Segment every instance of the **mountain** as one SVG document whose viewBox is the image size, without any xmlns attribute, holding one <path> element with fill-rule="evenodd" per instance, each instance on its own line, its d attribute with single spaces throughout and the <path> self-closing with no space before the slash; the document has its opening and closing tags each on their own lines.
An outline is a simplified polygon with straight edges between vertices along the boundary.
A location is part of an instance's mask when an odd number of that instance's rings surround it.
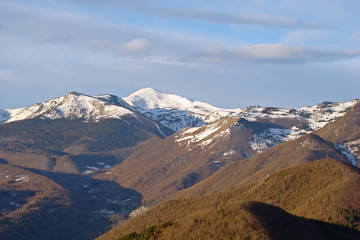
<svg viewBox="0 0 360 240">
<path fill-rule="evenodd" d="M 211 122 L 227 115 L 230 113 L 235 113 L 236 110 L 231 110 L 218 108 L 206 103 L 195 101 L 176 95 L 163 93 L 150 88 L 143 88 L 122 99 L 135 108 L 141 113 L 151 118 L 176 131 L 180 130 L 189 126 L 194 127 L 201 126 L 209 122 Z"/>
<path fill-rule="evenodd" d="M 156 239 L 358 239 L 360 235 L 355 229 L 359 229 L 360 211 L 359 179 L 360 179 L 359 171 L 348 165 L 332 159 L 326 159 L 291 168 L 274 173 L 252 184 L 239 188 L 195 199 L 179 200 L 174 200 L 163 203 L 151 209 L 139 216 L 133 218 L 102 236 L 98 239 L 148 239 L 152 237 Z"/>
<path fill-rule="evenodd" d="M 123 186 L 136 190 L 144 196 L 143 202 L 147 205 L 153 205 L 167 199 L 171 199 L 180 191 L 188 195 L 220 191 L 235 186 L 247 178 L 259 176 L 288 167 L 298 165 L 326 157 L 330 157 L 343 161 L 348 161 L 346 157 L 351 157 L 352 155 L 340 153 L 337 147 L 315 135 L 309 135 L 293 134 L 291 130 L 304 124 L 304 118 L 285 118 L 282 112 L 277 114 L 283 117 L 276 118 L 274 113 L 265 118 L 264 111 L 252 108 L 247 110 L 254 116 L 258 114 L 259 118 L 252 117 L 252 121 L 240 118 L 225 117 L 203 126 L 183 129 L 164 139 L 149 142 L 110 171 L 97 177 L 116 181 Z M 323 119 L 328 118 L 330 122 L 345 111 L 353 103 L 341 104 L 328 103 L 311 108 L 312 116 L 315 126 L 319 127 L 326 124 Z M 283 142 L 287 142 L 269 152 L 265 150 Z M 312 132 L 312 128 L 303 132 Z M 330 112 L 329 108 L 337 109 Z M 289 140 L 299 138 L 293 142 Z M 279 110 L 272 109 L 273 113 Z M 320 117 L 322 111 L 325 115 Z"/>
<path fill-rule="evenodd" d="M 341 103 L 326 102 L 310 107 L 295 109 L 253 106 L 242 109 L 223 109 L 174 95 L 162 93 L 149 88 L 140 90 L 123 99 L 113 95 L 90 96 L 74 92 L 24 109 L 1 110 L 0 139 L 0 183 L 1 204 L 6 208 L 0 208 L 1 238 L 26 239 L 52 238 L 63 239 L 90 239 L 103 233 L 113 224 L 144 211 L 144 206 L 153 206 L 158 203 L 177 196 L 190 197 L 219 192 L 253 183 L 282 169 L 329 157 L 340 161 L 355 164 L 349 160 L 352 155 L 350 143 L 357 140 L 356 130 L 357 100 Z M 261 221 L 250 210 L 251 203 L 239 206 L 239 211 L 251 215 L 258 225 Z M 300 220 L 295 216 L 288 216 L 281 209 L 273 210 L 285 218 Z M 33 178 L 44 182 L 43 187 L 39 181 L 32 182 Z M 47 189 L 57 189 L 57 195 Z M 65 220 L 69 224 L 56 224 Z M 309 134 L 318 130 L 319 135 Z M 273 208 L 264 204 L 264 209 Z M 347 213 L 353 214 L 347 207 Z M 88 229 L 81 232 L 77 229 Z M 13 177 L 7 174 L 13 172 Z"/>
<path fill-rule="evenodd" d="M 166 138 L 149 141 L 127 158 L 108 172 L 97 177 L 116 181 L 123 186 L 131 188 L 136 190 L 142 194 L 146 203 L 151 204 L 173 197 L 178 191 L 188 188 L 197 183 L 205 179 L 227 164 L 233 162 L 237 162 L 255 155 L 258 153 L 258 149 L 253 146 L 252 142 L 255 134 L 259 134 L 274 129 L 282 130 L 285 128 L 274 123 L 258 122 L 251 122 L 244 119 L 240 119 L 225 117 L 201 127 L 186 128 Z"/>
<path fill-rule="evenodd" d="M 198 127 L 217 120 L 226 116 L 240 119 L 244 118 L 249 121 L 264 121 L 271 122 L 275 120 L 291 123 L 286 127 L 289 129 L 280 133 L 290 139 L 319 129 L 325 126 L 327 123 L 332 122 L 342 117 L 352 106 L 358 102 L 357 100 L 341 103 L 324 102 L 310 107 L 305 107 L 298 109 L 288 109 L 273 107 L 250 106 L 243 109 L 227 109 L 215 107 L 209 104 L 192 100 L 179 96 L 160 92 L 151 88 L 143 88 L 122 99 L 113 95 L 101 95 L 93 97 L 75 92 L 72 92 L 62 97 L 59 97 L 40 104 L 36 104 L 28 108 L 10 110 L 8 109 L 0 111 L 0 121 L 7 123 L 17 121 L 36 118 L 57 119 L 82 119 L 88 121 L 95 121 L 112 118 L 120 119 L 124 116 L 129 115 L 137 116 L 140 114 L 149 118 L 175 131 L 188 127 Z M 270 131 L 266 134 L 259 136 L 260 139 L 275 134 Z"/>
<path fill-rule="evenodd" d="M 140 142 L 155 136 L 160 137 L 164 137 L 173 133 L 173 131 L 150 119 L 140 114 L 120 98 L 112 95 L 102 95 L 94 97 L 74 92 L 72 92 L 64 96 L 56 98 L 40 104 L 36 104 L 28 108 L 18 110 L 4 123 L 0 125 L 0 141 L 15 141 L 25 143 L 29 143 L 53 150 L 62 151 L 70 153 L 107 151 L 121 148 L 134 146 Z"/>
<path fill-rule="evenodd" d="M 294 140 L 282 143 L 250 158 L 228 164 L 221 168 L 211 176 L 195 185 L 182 191 L 179 197 L 192 197 L 201 196 L 207 194 L 214 193 L 240 186 L 256 181 L 272 173 L 289 167 L 301 165 L 310 162 L 325 158 L 332 158 L 344 162 L 349 163 L 345 155 L 338 151 L 335 145 L 322 139 L 322 138 L 314 134 L 309 134 Z"/>
<path fill-rule="evenodd" d="M 162 138 L 173 133 L 173 131 L 135 111 L 123 101 L 114 96 L 106 95 L 91 97 L 74 92 L 59 98 L 21 110 L 0 126 L 0 204 L 0 239 L 92 239 L 101 234 L 119 219 L 125 216 L 141 205 L 141 195 L 133 190 L 124 188 L 112 181 L 97 180 L 92 178 L 94 174 L 105 172 L 122 161 L 146 141 L 155 138 Z M 59 193 L 55 194 L 52 185 L 56 184 Z M 79 229 L 88 229 L 80 232 Z"/>
<path fill-rule="evenodd" d="M 287 137 L 292 138 L 317 130 L 325 126 L 327 123 L 332 122 L 342 117 L 352 106 L 358 102 L 357 100 L 341 103 L 325 102 L 312 106 L 305 107 L 297 109 L 288 109 L 273 107 L 250 106 L 243 109 L 230 109 L 218 108 L 206 103 L 191 100 L 175 95 L 162 93 L 151 88 L 144 88 L 122 99 L 130 105 L 134 107 L 141 113 L 151 118 L 176 131 L 188 127 L 198 127 L 214 121 L 226 116 L 236 118 L 244 118 L 249 121 L 273 121 L 274 119 L 286 121 L 293 120 L 292 121 L 298 123 L 289 125 L 289 130 L 283 132 Z"/>
<path fill-rule="evenodd" d="M 118 119 L 126 115 L 131 115 L 136 116 L 133 111 L 130 110 L 128 105 L 121 99 L 112 95 L 102 95 L 94 97 L 89 96 L 75 92 L 71 92 L 63 97 L 59 97 L 42 103 L 36 104 L 28 108 L 25 108 L 17 111 L 16 114 L 12 113 L 10 118 L 5 123 L 16 121 L 36 118 L 49 119 L 80 119 L 96 121 L 101 119 L 114 118 Z"/>
</svg>

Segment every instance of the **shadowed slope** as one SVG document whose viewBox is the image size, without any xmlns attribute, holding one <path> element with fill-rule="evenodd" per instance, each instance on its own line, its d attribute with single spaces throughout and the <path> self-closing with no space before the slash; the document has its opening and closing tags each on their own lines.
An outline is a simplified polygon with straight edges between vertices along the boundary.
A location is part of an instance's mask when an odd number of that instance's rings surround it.
<svg viewBox="0 0 360 240">
<path fill-rule="evenodd" d="M 0 202 L 1 206 L 0 211 L 0 239 L 92 239 L 96 236 L 105 232 L 113 223 L 110 216 L 115 214 L 127 216 L 130 211 L 138 207 L 141 203 L 141 195 L 132 190 L 123 188 L 114 182 L 97 180 L 92 179 L 88 176 L 53 172 L 30 169 L 24 169 L 5 164 L 0 164 Z"/>
</svg>

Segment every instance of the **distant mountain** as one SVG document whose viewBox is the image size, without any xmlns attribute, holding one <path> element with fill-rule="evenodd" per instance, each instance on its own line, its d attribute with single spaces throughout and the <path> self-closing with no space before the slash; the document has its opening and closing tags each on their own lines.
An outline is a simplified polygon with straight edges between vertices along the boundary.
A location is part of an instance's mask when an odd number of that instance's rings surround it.
<svg viewBox="0 0 360 240">
<path fill-rule="evenodd" d="M 176 131 L 190 126 L 194 127 L 201 126 L 209 122 L 211 122 L 227 115 L 230 113 L 234 113 L 238 110 L 220 109 L 209 104 L 197 101 L 193 101 L 183 97 L 171 94 L 162 93 L 151 88 L 143 88 L 122 99 L 135 108 L 141 113 L 151 118 Z"/>
<path fill-rule="evenodd" d="M 44 148 L 70 153 L 106 151 L 127 147 L 134 146 L 138 143 L 154 136 L 163 137 L 170 135 L 173 131 L 158 123 L 140 114 L 120 98 L 112 95 L 102 95 L 94 97 L 74 92 L 67 94 L 67 95 L 50 100 L 44 103 L 36 104 L 28 108 L 11 111 L 10 117 L 5 123 L 0 125 L 0 141 L 16 141 L 38 145 Z"/>
<path fill-rule="evenodd" d="M 210 114 L 215 111 L 219 111 L 220 109 L 213 106 L 209 104 L 197 101 L 193 101 L 183 97 L 176 95 L 163 93 L 158 91 L 151 88 L 143 88 L 122 99 L 130 105 L 140 109 L 174 109 L 182 111 L 192 111 L 203 114 Z"/>
<path fill-rule="evenodd" d="M 218 108 L 206 103 L 191 100 L 175 95 L 162 93 L 150 88 L 144 88 L 122 99 L 130 105 L 134 107 L 141 113 L 151 118 L 176 131 L 188 127 L 197 127 L 219 119 L 225 116 L 236 118 L 244 118 L 250 121 L 269 121 L 280 120 L 287 121 L 291 120 L 298 123 L 298 125 L 293 124 L 289 126 L 289 130 L 282 132 L 289 138 L 293 138 L 319 129 L 323 127 L 328 123 L 336 120 L 343 116 L 348 109 L 358 102 L 357 100 L 341 103 L 325 102 L 309 107 L 305 107 L 298 109 L 288 109 L 273 107 L 250 106 L 243 109 L 230 109 Z M 269 134 L 272 134 L 270 130 Z"/>
<path fill-rule="evenodd" d="M 218 108 L 206 103 L 195 101 L 176 95 L 163 93 L 150 88 L 145 88 L 139 90 L 128 96 L 122 99 L 113 95 L 108 95 L 90 96 L 74 92 L 72 92 L 64 96 L 53 99 L 43 103 L 36 104 L 28 108 L 8 110 L 10 109 L 0 109 L 0 122 L 10 123 L 10 122 L 36 118 L 57 119 L 82 119 L 88 121 L 97 121 L 101 119 L 115 118 L 120 119 L 126 115 L 133 115 L 140 114 L 158 122 L 167 127 L 175 131 L 188 127 L 198 127 L 217 120 L 226 116 L 236 118 L 244 118 L 250 121 L 271 121 L 278 120 L 287 121 L 291 120 L 297 124 L 290 124 L 288 130 L 281 133 L 288 138 L 293 138 L 319 129 L 323 127 L 328 123 L 338 119 L 357 102 L 357 100 L 341 103 L 324 102 L 311 107 L 305 107 L 298 109 L 288 109 L 273 107 L 268 107 L 252 106 L 242 109 L 230 109 Z M 270 131 L 268 135 L 274 133 Z"/>
<path fill-rule="evenodd" d="M 25 108 L 17 111 L 16 114 L 12 113 L 10 117 L 6 122 L 6 123 L 23 120 L 36 118 L 49 119 L 68 119 L 66 120 L 82 119 L 90 121 L 97 121 L 101 119 L 115 118 L 118 119 L 126 115 L 131 115 L 135 116 L 134 112 L 130 110 L 128 105 L 121 99 L 115 96 L 109 95 L 102 95 L 94 97 L 89 96 L 75 92 L 72 92 L 64 96 L 56 98 L 43 103 L 36 104 L 28 108 Z"/>
<path fill-rule="evenodd" d="M 157 239 L 355 239 L 359 239 L 360 233 L 354 229 L 359 229 L 360 212 L 360 187 L 359 182 L 360 176 L 358 170 L 332 159 L 327 159 L 291 168 L 274 173 L 250 185 L 200 198 L 184 200 L 173 200 L 159 205 L 115 228 L 97 239 L 101 240 L 112 239 L 146 239 L 146 235 Z"/>
</svg>

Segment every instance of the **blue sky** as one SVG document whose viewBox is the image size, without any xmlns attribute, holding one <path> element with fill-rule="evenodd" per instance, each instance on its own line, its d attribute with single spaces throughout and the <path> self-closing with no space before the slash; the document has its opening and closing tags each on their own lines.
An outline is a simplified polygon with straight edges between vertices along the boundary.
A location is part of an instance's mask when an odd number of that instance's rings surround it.
<svg viewBox="0 0 360 240">
<path fill-rule="evenodd" d="M 24 107 L 75 91 L 91 95 L 109 93 L 123 97 L 143 87 L 151 87 L 159 90 L 210 103 L 216 106 L 231 108 L 253 105 L 292 107 L 311 105 L 325 101 L 346 101 L 359 98 L 360 82 L 360 18 L 358 12 L 360 5 L 359 0 L 277 1 L 254 0 L 248 1 L 192 1 L 109 0 L 105 1 L 89 0 L 6 1 L 0 0 L 0 108 L 11 108 Z"/>
</svg>

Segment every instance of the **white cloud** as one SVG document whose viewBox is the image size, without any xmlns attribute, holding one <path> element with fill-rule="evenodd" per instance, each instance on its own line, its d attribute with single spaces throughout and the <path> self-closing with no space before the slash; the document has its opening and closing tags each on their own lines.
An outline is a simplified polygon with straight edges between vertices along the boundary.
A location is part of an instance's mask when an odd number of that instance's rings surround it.
<svg viewBox="0 0 360 240">
<path fill-rule="evenodd" d="M 138 39 L 134 39 L 123 44 L 122 44 L 121 48 L 122 52 L 126 53 L 130 53 L 130 54 L 134 53 L 135 54 L 143 52 L 148 48 L 149 44 L 148 40 L 144 38 L 136 38 Z"/>
</svg>

